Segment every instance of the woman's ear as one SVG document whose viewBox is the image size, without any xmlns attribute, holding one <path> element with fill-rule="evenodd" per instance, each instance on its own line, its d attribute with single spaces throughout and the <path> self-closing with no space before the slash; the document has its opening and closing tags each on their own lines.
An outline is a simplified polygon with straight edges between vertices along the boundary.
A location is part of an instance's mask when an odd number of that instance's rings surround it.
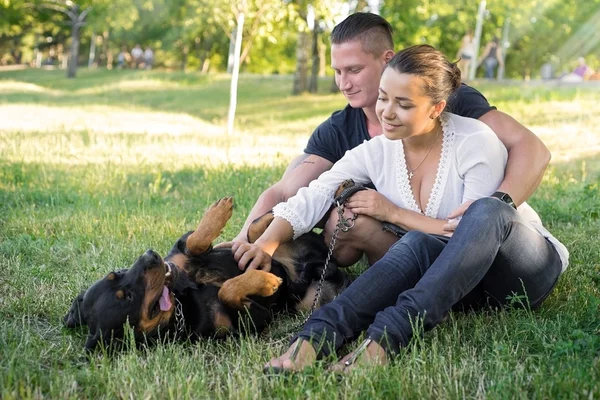
<svg viewBox="0 0 600 400">
<path fill-rule="evenodd" d="M 431 119 L 434 119 L 439 117 L 444 110 L 446 106 L 447 103 L 446 100 L 443 100 L 433 106 L 433 110 L 430 116 Z"/>
</svg>

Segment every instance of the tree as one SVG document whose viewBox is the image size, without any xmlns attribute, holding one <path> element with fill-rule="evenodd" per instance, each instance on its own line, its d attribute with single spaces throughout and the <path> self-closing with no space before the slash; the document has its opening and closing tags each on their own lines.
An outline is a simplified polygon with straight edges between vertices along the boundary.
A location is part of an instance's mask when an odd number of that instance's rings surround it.
<svg viewBox="0 0 600 400">
<path fill-rule="evenodd" d="M 71 0 L 45 0 L 40 5 L 41 7 L 57 11 L 63 14 L 68 18 L 67 23 L 71 28 L 71 40 L 70 55 L 67 73 L 67 78 L 74 78 L 76 74 L 77 65 L 79 53 L 80 39 L 80 30 L 86 23 L 86 19 L 92 8 L 91 6 L 87 7 L 82 7 Z"/>
</svg>

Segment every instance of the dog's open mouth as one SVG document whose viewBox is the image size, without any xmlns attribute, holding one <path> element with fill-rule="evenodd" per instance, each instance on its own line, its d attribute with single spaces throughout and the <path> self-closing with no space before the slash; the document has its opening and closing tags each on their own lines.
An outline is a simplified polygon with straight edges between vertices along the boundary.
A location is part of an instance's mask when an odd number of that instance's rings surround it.
<svg viewBox="0 0 600 400">
<path fill-rule="evenodd" d="M 148 314 L 151 319 L 155 318 L 161 311 L 169 311 L 172 307 L 172 302 L 170 296 L 170 286 L 172 285 L 176 271 L 176 267 L 169 262 L 164 262 L 165 272 L 164 281 L 164 285 L 162 291 L 158 297 L 151 304 Z"/>
<path fill-rule="evenodd" d="M 163 286 L 163 289 L 159 297 L 154 301 L 150 307 L 148 314 L 151 320 L 156 317 L 161 311 L 168 311 L 172 308 L 172 304 L 170 296 L 170 291 L 167 286 Z"/>
</svg>

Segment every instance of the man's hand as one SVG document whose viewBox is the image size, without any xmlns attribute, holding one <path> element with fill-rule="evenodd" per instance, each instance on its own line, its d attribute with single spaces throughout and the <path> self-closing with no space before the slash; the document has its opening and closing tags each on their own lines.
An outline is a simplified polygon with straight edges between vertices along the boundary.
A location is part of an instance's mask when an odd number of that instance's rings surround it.
<svg viewBox="0 0 600 400">
<path fill-rule="evenodd" d="M 271 256 L 267 253 L 258 245 L 245 242 L 236 241 L 236 242 L 221 243 L 221 248 L 225 248 L 230 247 L 235 260 L 238 262 L 238 266 L 241 270 L 260 269 L 267 272 L 271 271 Z"/>
<path fill-rule="evenodd" d="M 448 223 L 443 226 L 443 230 L 450 233 L 449 236 L 454 232 L 459 223 L 461 218 L 469 207 L 473 202 L 473 200 L 470 200 L 463 203 L 457 208 L 451 212 L 448 216 Z"/>
<path fill-rule="evenodd" d="M 397 207 L 389 200 L 386 197 L 375 190 L 370 189 L 366 190 L 363 190 L 356 193 L 350 197 L 346 204 L 346 208 L 350 211 L 356 214 L 369 216 L 383 222 L 383 221 L 387 221 L 390 215 L 394 213 Z"/>
</svg>

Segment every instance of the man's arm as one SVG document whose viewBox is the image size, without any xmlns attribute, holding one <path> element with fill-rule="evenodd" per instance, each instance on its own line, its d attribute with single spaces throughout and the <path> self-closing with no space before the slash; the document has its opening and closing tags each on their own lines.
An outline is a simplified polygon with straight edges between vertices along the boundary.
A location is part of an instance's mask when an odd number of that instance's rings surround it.
<svg viewBox="0 0 600 400">
<path fill-rule="evenodd" d="M 505 177 L 498 190 L 509 194 L 517 206 L 523 203 L 533 194 L 540 182 L 551 157 L 550 153 L 541 140 L 532 132 L 509 115 L 497 110 L 491 110 L 478 119 L 487 124 L 496 134 L 508 150 L 508 161 L 505 171 Z"/>
<path fill-rule="evenodd" d="M 254 220 L 269 211 L 277 204 L 285 201 L 296 194 L 299 189 L 308 185 L 313 180 L 317 178 L 324 172 L 330 169 L 333 165 L 333 163 L 322 157 L 312 154 L 304 154 L 294 159 L 289 165 L 281 179 L 262 193 L 249 214 L 242 229 L 233 241 L 247 241 L 247 232 L 250 225 Z"/>
</svg>

